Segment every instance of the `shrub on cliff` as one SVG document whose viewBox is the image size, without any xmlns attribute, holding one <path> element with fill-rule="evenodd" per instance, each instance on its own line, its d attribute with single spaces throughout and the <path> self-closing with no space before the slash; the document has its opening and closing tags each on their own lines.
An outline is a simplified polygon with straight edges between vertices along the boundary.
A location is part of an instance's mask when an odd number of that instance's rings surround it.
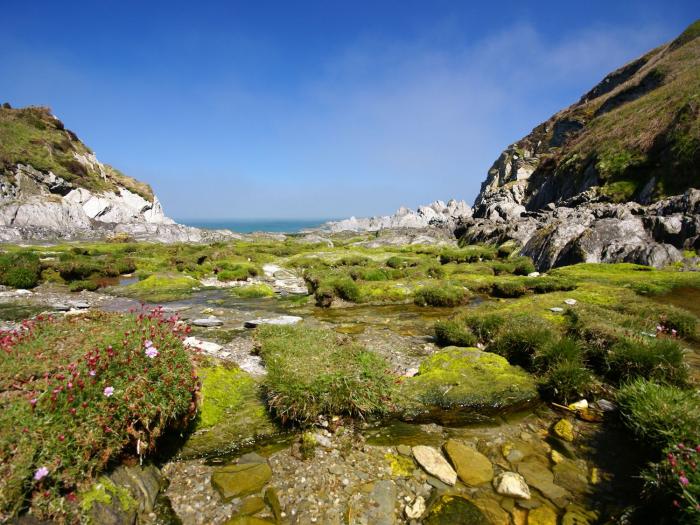
<svg viewBox="0 0 700 525">
<path fill-rule="evenodd" d="M 40 318 L 33 322 L 25 321 L 21 330 L 0 333 L 0 350 L 4 358 L 0 378 L 0 516 L 11 517 L 31 506 L 31 514 L 40 520 L 74 521 L 78 511 L 79 492 L 88 485 L 110 461 L 125 453 L 144 456 L 153 452 L 158 438 L 171 426 L 184 424 L 194 412 L 194 397 L 197 381 L 174 318 L 166 319 L 159 309 L 142 314 L 120 315 L 92 313 L 86 316 L 70 317 L 60 321 Z"/>
</svg>

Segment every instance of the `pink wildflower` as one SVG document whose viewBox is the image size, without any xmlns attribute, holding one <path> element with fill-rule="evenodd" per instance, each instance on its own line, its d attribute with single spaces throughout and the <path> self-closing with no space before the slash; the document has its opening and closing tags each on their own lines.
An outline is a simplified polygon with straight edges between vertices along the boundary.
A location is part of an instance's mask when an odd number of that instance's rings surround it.
<svg viewBox="0 0 700 525">
<path fill-rule="evenodd" d="M 108 386 L 104 388 L 103 393 L 106 397 L 110 397 L 112 396 L 114 392 L 114 388 L 112 386 Z"/>
<path fill-rule="evenodd" d="M 149 348 L 153 346 L 153 342 L 150 340 L 146 340 L 144 343 L 145 348 Z"/>
<path fill-rule="evenodd" d="M 90 370 L 89 373 L 90 376 L 93 377 L 96 375 L 96 371 L 94 370 Z"/>
<path fill-rule="evenodd" d="M 684 476 L 680 476 L 679 479 L 679 483 L 680 481 L 681 485 L 686 486 L 690 483 L 689 482 L 688 478 Z"/>
<path fill-rule="evenodd" d="M 38 481 L 42 479 L 48 475 L 49 471 L 47 467 L 43 466 L 41 467 L 35 471 L 33 478 L 34 480 Z"/>
<path fill-rule="evenodd" d="M 151 346 L 145 350 L 145 355 L 150 358 L 152 359 L 156 357 L 159 353 L 157 349 L 155 347 Z"/>
</svg>

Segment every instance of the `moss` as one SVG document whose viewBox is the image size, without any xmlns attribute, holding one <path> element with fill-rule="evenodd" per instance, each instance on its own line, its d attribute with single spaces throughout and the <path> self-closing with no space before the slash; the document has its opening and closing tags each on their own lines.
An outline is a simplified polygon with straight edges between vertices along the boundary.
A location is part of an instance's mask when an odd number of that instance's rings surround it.
<svg viewBox="0 0 700 525">
<path fill-rule="evenodd" d="M 469 297 L 469 293 L 464 287 L 448 284 L 434 285 L 424 287 L 417 290 L 414 294 L 414 302 L 419 306 L 453 307 L 466 303 Z"/>
<path fill-rule="evenodd" d="M 262 283 L 245 286 L 235 287 L 230 290 L 232 295 L 243 298 L 254 298 L 273 297 L 275 293 L 274 289 L 269 285 Z"/>
<path fill-rule="evenodd" d="M 457 320 L 441 320 L 436 323 L 434 328 L 436 341 L 439 346 L 454 346 L 469 347 L 474 346 L 477 342 L 477 338 L 469 328 Z"/>
<path fill-rule="evenodd" d="M 103 476 L 86 491 L 79 494 L 80 507 L 88 522 L 91 523 L 89 516 L 96 502 L 106 505 L 111 505 L 114 498 L 118 501 L 120 510 L 125 511 L 134 511 L 138 506 L 137 502 L 126 488 L 116 485 L 108 478 Z"/>
<path fill-rule="evenodd" d="M 280 430 L 273 422 L 262 399 L 262 394 L 258 382 L 247 373 L 234 366 L 201 367 L 197 372 L 202 382 L 200 414 L 195 423 L 194 433 L 190 435 L 180 451 L 180 456 L 185 458 L 198 457 L 209 457 L 239 451 L 257 442 L 269 439 L 279 434 Z"/>
<path fill-rule="evenodd" d="M 197 286 L 200 282 L 190 277 L 179 274 L 153 274 L 142 280 L 120 288 L 116 290 L 119 294 L 125 295 L 149 302 L 157 302 L 180 299 L 190 295 L 193 287 Z"/>
<path fill-rule="evenodd" d="M 480 415 L 491 413 L 496 410 L 503 410 L 516 406 L 521 406 L 538 398 L 534 379 L 520 368 L 509 365 L 503 357 L 473 348 L 448 347 L 434 354 L 421 363 L 418 375 L 407 379 L 402 384 L 398 402 L 404 417 L 411 419 L 420 419 L 424 413 L 443 420 L 453 417 L 479 419 Z M 435 409 L 451 412 L 441 415 L 435 413 Z"/>
<path fill-rule="evenodd" d="M 78 281 L 74 281 L 70 283 L 69 288 L 70 292 L 79 292 L 84 290 L 93 291 L 98 289 L 99 285 L 95 281 L 87 280 L 82 280 Z"/>
<path fill-rule="evenodd" d="M 416 467 L 415 463 L 411 457 L 401 455 L 392 453 L 386 453 L 384 457 L 388 461 L 391 471 L 393 477 L 409 477 L 413 475 L 413 472 Z"/>
</svg>

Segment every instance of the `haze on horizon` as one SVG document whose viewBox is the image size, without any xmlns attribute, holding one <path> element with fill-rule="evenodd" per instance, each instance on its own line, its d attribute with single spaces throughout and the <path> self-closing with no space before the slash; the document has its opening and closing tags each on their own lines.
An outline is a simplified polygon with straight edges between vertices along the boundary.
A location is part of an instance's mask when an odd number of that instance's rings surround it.
<svg viewBox="0 0 700 525">
<path fill-rule="evenodd" d="M 472 203 L 490 166 L 504 148 L 557 111 L 572 103 L 613 69 L 675 36 L 698 16 L 695 2 L 590 2 L 584 6 L 545 1 L 536 6 L 513 2 L 467 3 L 435 1 L 259 3 L 229 2 L 154 2 L 120 1 L 60 3 L 42 0 L 29 3 L 13 1 L 3 7 L 3 30 L 0 35 L 0 102 L 8 101 L 14 106 L 47 105 L 105 162 L 153 186 L 170 216 L 195 219 L 344 217 L 389 214 L 402 205 L 413 207 L 438 199 L 459 198 Z"/>
</svg>

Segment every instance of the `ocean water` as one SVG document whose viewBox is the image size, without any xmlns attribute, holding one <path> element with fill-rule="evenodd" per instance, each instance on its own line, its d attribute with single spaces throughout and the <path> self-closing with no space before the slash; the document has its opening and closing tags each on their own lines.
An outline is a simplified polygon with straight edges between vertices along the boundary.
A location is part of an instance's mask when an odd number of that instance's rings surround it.
<svg viewBox="0 0 700 525">
<path fill-rule="evenodd" d="M 200 219 L 175 219 L 178 223 L 201 228 L 212 229 L 228 229 L 240 233 L 265 232 L 288 233 L 296 233 L 302 230 L 321 226 L 325 222 L 339 219 L 327 218 L 320 219 L 218 219 L 214 220 Z"/>
</svg>

